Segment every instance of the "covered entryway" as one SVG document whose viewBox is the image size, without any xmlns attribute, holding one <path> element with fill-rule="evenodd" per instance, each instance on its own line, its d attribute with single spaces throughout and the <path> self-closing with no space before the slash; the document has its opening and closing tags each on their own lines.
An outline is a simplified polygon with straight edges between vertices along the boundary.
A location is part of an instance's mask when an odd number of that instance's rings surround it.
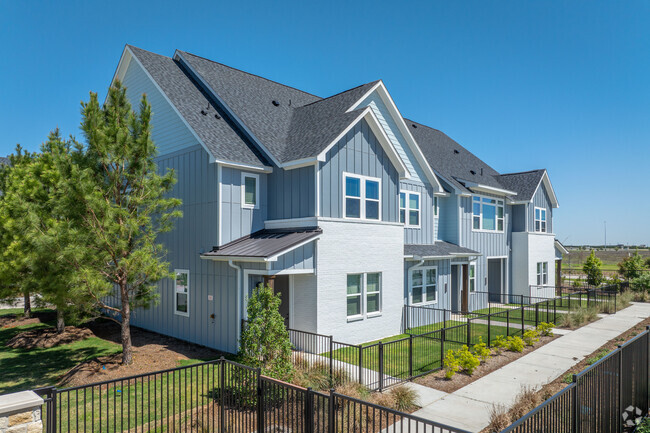
<svg viewBox="0 0 650 433">
<path fill-rule="evenodd" d="M 469 287 L 468 276 L 469 264 L 452 264 L 451 269 L 452 308 L 453 311 L 468 311 L 469 299 Z"/>
<path fill-rule="evenodd" d="M 499 303 L 503 302 L 501 298 L 505 288 L 505 258 L 501 257 L 493 258 L 487 258 L 488 272 L 487 271 L 488 279 L 488 283 L 489 301 Z"/>
<path fill-rule="evenodd" d="M 272 288 L 277 295 L 279 293 L 281 298 L 280 313 L 285 320 L 285 326 L 290 327 L 291 323 L 290 313 L 292 300 L 291 298 L 290 275 L 270 275 L 250 274 L 246 272 L 248 276 L 247 280 L 246 295 L 244 301 L 244 317 L 248 316 L 247 315 L 248 299 L 251 297 L 255 288 L 263 285 L 267 285 Z"/>
</svg>

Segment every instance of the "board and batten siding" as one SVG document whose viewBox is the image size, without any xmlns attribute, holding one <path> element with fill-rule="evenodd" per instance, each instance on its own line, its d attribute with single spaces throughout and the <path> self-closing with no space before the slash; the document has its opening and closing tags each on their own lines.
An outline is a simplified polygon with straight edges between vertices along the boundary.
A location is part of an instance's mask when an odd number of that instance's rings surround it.
<svg viewBox="0 0 650 433">
<path fill-rule="evenodd" d="M 552 217 L 553 211 L 552 205 L 545 186 L 543 182 L 542 182 L 533 196 L 532 204 L 529 205 L 528 219 L 529 223 L 529 231 L 534 232 L 535 230 L 535 220 L 534 207 L 546 208 L 547 212 L 547 233 L 553 233 L 553 221 Z"/>
<path fill-rule="evenodd" d="M 327 152 L 326 161 L 320 163 L 320 185 L 321 217 L 343 218 L 343 172 L 373 177 L 381 179 L 381 220 L 395 222 L 399 221 L 398 205 L 399 174 L 364 119 L 357 124 Z"/>
<path fill-rule="evenodd" d="M 315 268 L 315 240 L 299 247 L 280 256 L 277 261 L 271 263 L 271 269 L 279 271 L 284 270 L 307 270 Z"/>
<path fill-rule="evenodd" d="M 222 218 L 221 229 L 221 238 L 218 245 L 222 245 L 262 229 L 264 228 L 264 222 L 267 218 L 268 203 L 267 188 L 267 175 L 262 173 L 251 173 L 237 169 L 228 167 L 222 167 L 221 172 L 221 214 Z M 241 204 L 242 194 L 242 173 L 258 176 L 259 182 L 258 190 L 259 192 L 259 204 L 258 209 L 242 208 Z"/>
<path fill-rule="evenodd" d="M 167 250 L 166 260 L 170 263 L 170 270 L 180 269 L 189 270 L 190 276 L 189 317 L 174 314 L 174 279 L 163 279 L 158 284 L 159 302 L 147 309 L 138 309 L 133 312 L 132 325 L 224 351 L 237 352 L 237 322 L 235 312 L 237 308 L 236 273 L 227 263 L 200 259 L 200 253 L 210 250 L 217 242 L 218 237 L 217 230 L 218 195 L 217 165 L 209 161 L 208 155 L 200 145 L 191 148 L 156 158 L 160 173 L 169 168 L 174 169 L 178 179 L 170 195 L 182 199 L 183 217 L 175 221 L 173 231 L 160 235 L 159 240 Z"/>
<path fill-rule="evenodd" d="M 448 259 L 444 260 L 427 260 L 420 266 L 417 268 L 437 267 L 437 302 L 434 304 L 416 304 L 419 305 L 429 305 L 436 308 L 443 309 L 451 309 L 451 261 Z M 405 304 L 411 303 L 411 289 L 409 283 L 409 276 L 411 269 L 420 261 L 405 261 L 405 270 L 404 281 L 405 295 Z M 447 289 L 445 292 L 445 285 Z"/>
<path fill-rule="evenodd" d="M 126 89 L 126 95 L 134 110 L 139 110 L 141 97 L 145 93 L 151 106 L 152 116 L 151 120 L 152 130 L 152 139 L 157 146 L 159 155 L 166 155 L 198 144 L 198 141 L 163 95 L 149 78 L 134 57 L 130 62 L 122 81 Z"/>
<path fill-rule="evenodd" d="M 420 228 L 415 228 L 405 227 L 405 244 L 432 244 L 435 240 L 435 222 L 433 204 L 433 187 L 418 182 L 414 182 L 400 181 L 400 191 L 410 191 L 420 193 Z M 406 201 L 406 218 L 408 222 L 408 195 Z"/>
<path fill-rule="evenodd" d="M 272 198 L 269 202 L 268 211 L 268 220 L 311 217 L 315 216 L 315 166 L 311 166 L 290 170 L 286 170 L 275 167 L 272 173 L 268 175 L 268 196 Z"/>
<path fill-rule="evenodd" d="M 521 232 L 526 231 L 527 208 L 527 204 L 519 204 L 517 205 L 512 205 L 512 210 L 511 214 L 512 216 L 512 231 L 517 232 Z"/>
</svg>

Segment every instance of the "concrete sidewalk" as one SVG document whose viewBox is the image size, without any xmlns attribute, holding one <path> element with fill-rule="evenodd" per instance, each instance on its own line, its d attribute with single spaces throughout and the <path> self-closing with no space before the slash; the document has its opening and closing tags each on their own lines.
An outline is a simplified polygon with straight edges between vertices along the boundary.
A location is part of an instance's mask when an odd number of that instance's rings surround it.
<svg viewBox="0 0 650 433">
<path fill-rule="evenodd" d="M 650 316 L 650 303 L 635 303 L 629 307 L 562 336 L 534 351 L 452 393 L 441 397 L 440 393 L 430 396 L 425 400 L 432 401 L 429 405 L 422 401 L 423 407 L 413 415 L 477 433 L 489 424 L 489 413 L 493 404 L 501 404 L 510 407 L 523 386 L 538 388 L 552 381 L 604 344 Z"/>
</svg>

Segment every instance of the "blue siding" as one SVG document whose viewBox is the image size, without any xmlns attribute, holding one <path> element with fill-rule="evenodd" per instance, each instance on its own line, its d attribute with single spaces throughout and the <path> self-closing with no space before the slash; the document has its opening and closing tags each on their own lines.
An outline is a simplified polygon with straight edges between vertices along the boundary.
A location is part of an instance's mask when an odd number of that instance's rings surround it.
<svg viewBox="0 0 650 433">
<path fill-rule="evenodd" d="M 522 232 L 526 231 L 527 207 L 525 204 L 521 204 L 517 205 L 512 205 L 512 231 L 517 232 Z"/>
<path fill-rule="evenodd" d="M 453 192 L 447 197 L 438 197 L 439 209 L 439 215 L 437 219 L 437 240 L 441 240 L 456 244 L 459 244 L 459 219 L 458 196 Z M 441 178 L 439 179 L 443 187 L 446 191 L 454 191 L 452 187 Z"/>
<path fill-rule="evenodd" d="M 132 59 L 124 75 L 123 82 L 127 89 L 127 97 L 135 110 L 139 109 L 140 101 L 143 93 L 147 95 L 148 100 L 152 108 L 152 138 L 158 149 L 159 155 L 165 155 L 198 144 L 197 139 L 188 128 L 163 95 L 151 81 L 135 59 Z"/>
<path fill-rule="evenodd" d="M 274 270 L 287 270 L 310 269 L 315 269 L 315 240 L 283 255 L 279 257 L 276 262 L 272 262 L 271 269 Z"/>
<path fill-rule="evenodd" d="M 552 214 L 553 210 L 550 199 L 547 192 L 546 188 L 543 182 L 542 182 L 533 197 L 533 203 L 529 207 L 528 217 L 529 219 L 529 231 L 535 231 L 534 218 L 534 208 L 539 207 L 546 208 L 547 212 L 547 233 L 553 233 L 553 227 Z"/>
<path fill-rule="evenodd" d="M 420 210 L 420 228 L 411 228 L 405 227 L 405 231 L 404 236 L 406 244 L 431 244 L 435 240 L 433 200 L 433 188 L 420 182 L 400 181 L 400 191 L 410 191 L 419 192 L 421 197 Z M 408 219 L 408 207 L 406 219 Z M 408 205 L 408 197 L 407 199 L 407 207 Z"/>
<path fill-rule="evenodd" d="M 268 211 L 268 219 L 284 219 L 310 217 L 315 216 L 315 182 L 314 165 L 302 168 L 290 170 L 285 170 L 275 167 L 273 172 L 268 175 L 268 196 L 270 197 Z"/>
<path fill-rule="evenodd" d="M 343 195 L 342 178 L 342 173 L 345 172 L 374 177 L 381 178 L 382 182 L 381 204 L 382 210 L 382 221 L 397 222 L 399 218 L 398 213 L 398 194 L 399 176 L 395 168 L 372 132 L 366 121 L 362 120 L 339 141 L 327 154 L 325 162 L 320 163 L 320 186 L 321 216 L 325 217 L 342 218 Z"/>
<path fill-rule="evenodd" d="M 221 171 L 221 190 L 222 194 L 221 201 L 221 209 L 222 219 L 220 245 L 222 245 L 249 234 L 264 228 L 264 222 L 267 218 L 267 208 L 268 204 L 267 195 L 267 175 L 262 173 L 249 173 L 235 168 L 223 167 Z M 241 204 L 242 182 L 242 173 L 254 174 L 259 176 L 259 196 L 260 204 L 258 209 L 254 209 L 242 208 Z"/>
<path fill-rule="evenodd" d="M 422 267 L 426 267 L 437 266 L 437 285 L 438 291 L 437 296 L 438 302 L 432 305 L 436 308 L 445 309 L 451 308 L 451 260 L 427 260 L 422 265 Z M 411 268 L 419 262 L 414 261 L 405 261 L 404 287 L 406 291 L 404 292 L 405 304 L 409 302 L 410 290 L 408 278 L 409 274 Z M 447 289 L 445 292 L 445 284 Z"/>
</svg>

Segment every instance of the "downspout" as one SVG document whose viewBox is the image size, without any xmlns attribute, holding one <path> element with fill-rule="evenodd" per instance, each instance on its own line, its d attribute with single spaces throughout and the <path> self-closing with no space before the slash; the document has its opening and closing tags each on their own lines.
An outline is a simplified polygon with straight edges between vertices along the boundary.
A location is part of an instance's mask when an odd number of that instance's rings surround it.
<svg viewBox="0 0 650 433">
<path fill-rule="evenodd" d="M 237 344 L 239 349 L 239 344 L 241 336 L 242 318 L 242 304 L 241 300 L 242 296 L 241 283 L 241 267 L 234 264 L 233 260 L 229 260 L 228 264 L 231 268 L 235 269 L 237 274 L 236 279 L 237 301 L 236 317 L 237 323 L 236 330 L 237 328 Z"/>
</svg>

